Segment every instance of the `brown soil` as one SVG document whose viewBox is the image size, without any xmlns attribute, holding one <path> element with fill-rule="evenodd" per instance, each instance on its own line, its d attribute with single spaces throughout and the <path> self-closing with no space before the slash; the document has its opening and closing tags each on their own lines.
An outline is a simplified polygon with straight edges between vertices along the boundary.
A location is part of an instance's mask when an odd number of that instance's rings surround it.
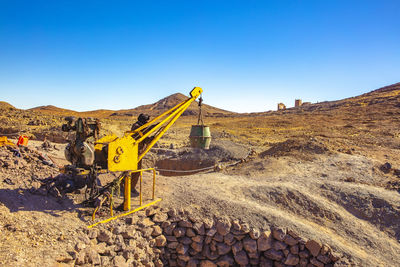
<svg viewBox="0 0 400 267">
<path fill-rule="evenodd" d="M 275 225 L 290 227 L 305 237 L 319 240 L 351 259 L 356 266 L 400 266 L 400 165 L 400 132 L 398 128 L 400 115 L 400 83 L 358 97 L 332 102 L 321 103 L 279 112 L 233 115 L 229 117 L 205 117 L 213 135 L 212 144 L 220 145 L 219 149 L 198 153 L 187 149 L 190 126 L 197 121 L 191 116 L 182 117 L 162 139 L 148 157 L 148 163 L 155 163 L 162 160 L 186 160 L 185 165 L 196 164 L 200 161 L 210 160 L 209 164 L 235 162 L 255 152 L 238 164 L 217 172 L 211 171 L 191 175 L 171 176 L 158 175 L 156 195 L 162 198 L 161 206 L 169 208 L 183 208 L 191 210 L 198 217 L 228 216 L 248 223 L 253 227 L 265 229 Z M 42 196 L 31 190 L 38 187 L 34 177 L 43 178 L 56 174 L 58 169 L 45 165 L 34 158 L 31 162 L 22 163 L 12 167 L 1 167 L 0 186 L 0 227 L 1 235 L 0 265 L 48 265 L 62 255 L 79 236 L 80 231 L 89 223 L 89 210 L 78 205 L 72 194 L 57 199 L 50 195 Z M 44 132 L 56 134 L 62 121 L 61 117 L 44 115 L 15 109 L 5 109 L 0 118 L 0 128 L 3 134 L 21 130 L 33 135 Z M 105 130 L 120 133 L 131 126 L 132 118 L 104 119 Z M 57 145 L 61 149 L 46 152 L 54 157 L 58 164 L 64 164 L 62 157 L 62 145 Z M 149 191 L 151 184 L 150 173 L 144 176 L 145 193 Z M 46 125 L 27 125 L 31 120 L 43 120 Z M 173 164 L 165 164 L 164 168 L 174 168 Z M 146 193 L 144 201 L 149 201 L 150 194 Z M 17 124 L 12 117 L 22 118 Z M 38 149 L 38 144 L 31 143 L 32 148 Z M 11 157 L 8 153 L 0 158 Z"/>
</svg>

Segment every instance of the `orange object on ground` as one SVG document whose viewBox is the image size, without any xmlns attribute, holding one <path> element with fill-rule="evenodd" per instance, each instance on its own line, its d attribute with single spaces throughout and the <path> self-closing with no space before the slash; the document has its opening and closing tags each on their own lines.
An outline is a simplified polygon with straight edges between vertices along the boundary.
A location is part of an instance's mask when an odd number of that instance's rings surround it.
<svg viewBox="0 0 400 267">
<path fill-rule="evenodd" d="M 20 136 L 17 143 L 18 146 L 27 146 L 28 142 L 28 137 L 26 136 Z"/>
<path fill-rule="evenodd" d="M 5 146 L 9 145 L 10 146 L 15 146 L 15 144 L 8 140 L 6 136 L 0 136 L 0 146 Z"/>
</svg>

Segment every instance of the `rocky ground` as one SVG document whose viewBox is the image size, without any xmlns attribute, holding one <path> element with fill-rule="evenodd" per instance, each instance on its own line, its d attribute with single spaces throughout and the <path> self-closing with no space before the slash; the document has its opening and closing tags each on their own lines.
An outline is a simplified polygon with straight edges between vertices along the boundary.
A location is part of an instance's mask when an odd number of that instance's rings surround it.
<svg viewBox="0 0 400 267">
<path fill-rule="evenodd" d="M 156 166 L 160 171 L 157 179 L 156 196 L 162 198 L 155 212 L 151 209 L 111 223 L 97 226 L 88 232 L 87 226 L 91 224 L 91 208 L 80 205 L 82 198 L 81 192 L 66 193 L 55 190 L 48 182 L 59 178 L 59 167 L 67 163 L 63 158 L 63 144 L 51 142 L 43 144 L 43 138 L 53 135 L 64 141 L 67 136 L 58 132 L 63 119 L 58 115 L 45 115 L 4 107 L 0 117 L 1 133 L 11 134 L 15 131 L 26 133 L 39 141 L 30 140 L 28 148 L 0 147 L 0 265 L 8 266 L 71 265 L 77 264 L 113 266 L 154 266 L 215 266 L 241 265 L 284 266 L 374 266 L 400 266 L 400 165 L 400 131 L 398 127 L 400 111 L 400 85 L 396 84 L 358 97 L 334 102 L 321 103 L 297 109 L 257 114 L 236 114 L 229 117 L 205 117 L 212 132 L 212 148 L 206 151 L 188 149 L 188 135 L 195 118 L 183 116 L 148 155 L 145 162 L 146 166 Z M 114 118 L 105 120 L 103 125 L 107 132 L 121 133 L 131 125 L 131 119 Z M 144 174 L 144 203 L 150 202 L 151 174 Z M 223 221 L 229 225 L 229 231 L 221 232 L 217 227 Z M 47 125 L 29 125 L 30 121 L 43 120 Z M 106 218 L 108 212 L 102 212 L 95 221 Z M 186 171 L 209 168 L 201 172 Z M 21 119 L 17 123 L 13 122 L 15 116 Z M 133 205 L 137 208 L 138 201 L 134 198 Z"/>
</svg>

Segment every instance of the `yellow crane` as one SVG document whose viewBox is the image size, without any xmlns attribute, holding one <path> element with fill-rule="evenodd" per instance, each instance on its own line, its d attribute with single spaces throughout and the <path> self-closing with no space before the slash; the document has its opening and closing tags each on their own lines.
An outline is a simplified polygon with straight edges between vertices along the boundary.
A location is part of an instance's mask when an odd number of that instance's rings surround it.
<svg viewBox="0 0 400 267">
<path fill-rule="evenodd" d="M 83 119 L 79 118 L 78 120 L 67 118 L 68 124 L 63 125 L 63 131 L 76 131 L 77 138 L 66 147 L 66 158 L 73 163 L 74 167 L 78 167 L 82 170 L 79 174 L 88 176 L 87 181 L 87 186 L 91 188 L 89 200 L 99 203 L 93 215 L 94 218 L 96 211 L 105 199 L 110 199 L 111 216 L 113 213 L 113 188 L 117 185 L 124 181 L 124 210 L 129 211 L 131 208 L 131 179 L 132 173 L 140 173 L 140 207 L 142 204 L 142 189 L 141 191 L 142 171 L 153 170 L 153 200 L 155 196 L 155 168 L 141 169 L 140 162 L 146 154 L 192 103 L 201 95 L 202 91 L 201 87 L 194 87 L 191 91 L 188 99 L 180 103 L 151 120 L 138 127 L 125 133 L 123 137 L 118 137 L 113 134 L 105 136 L 95 141 L 94 150 L 85 140 L 92 135 L 96 139 L 99 133 L 100 123 L 95 120 Z M 98 174 L 103 172 L 123 172 L 120 176 L 111 183 L 99 189 L 96 182 Z M 97 200 L 103 195 L 102 201 Z"/>
</svg>

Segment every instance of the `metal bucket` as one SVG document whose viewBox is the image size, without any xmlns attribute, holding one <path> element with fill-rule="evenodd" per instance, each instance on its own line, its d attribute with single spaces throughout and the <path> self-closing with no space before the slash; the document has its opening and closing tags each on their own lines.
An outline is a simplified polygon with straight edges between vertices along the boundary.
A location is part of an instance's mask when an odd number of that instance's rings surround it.
<svg viewBox="0 0 400 267">
<path fill-rule="evenodd" d="M 191 131 L 189 136 L 191 144 L 191 147 L 198 148 L 209 149 L 211 138 L 210 130 L 208 126 L 200 125 L 192 125 Z"/>
</svg>

